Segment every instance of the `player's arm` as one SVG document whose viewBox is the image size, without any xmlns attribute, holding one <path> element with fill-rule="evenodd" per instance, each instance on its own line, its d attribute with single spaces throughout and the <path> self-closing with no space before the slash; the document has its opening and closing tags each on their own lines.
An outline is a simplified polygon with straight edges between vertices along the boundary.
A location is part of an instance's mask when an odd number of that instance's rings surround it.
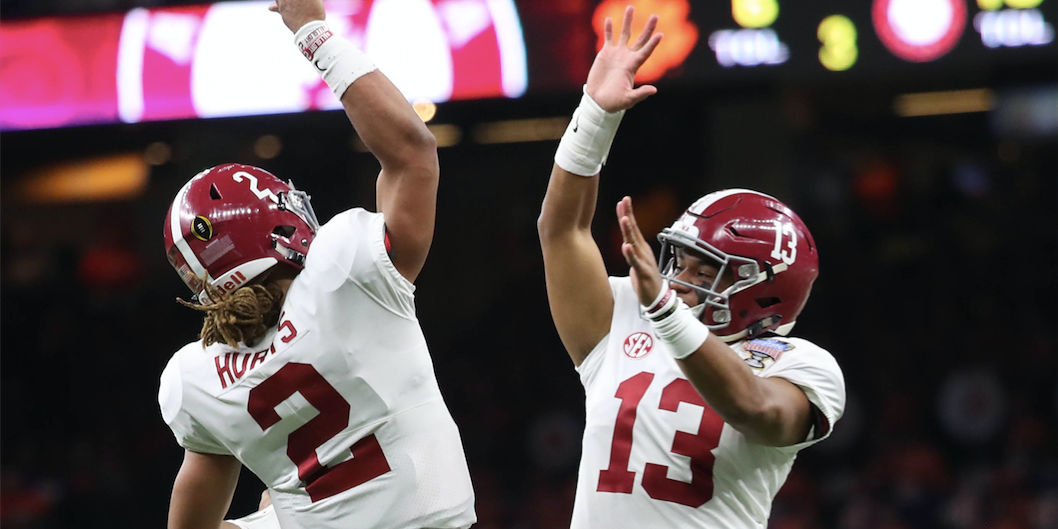
<svg viewBox="0 0 1058 529">
<path fill-rule="evenodd" d="M 361 139 L 379 161 L 382 169 L 376 184 L 377 208 L 384 214 L 390 245 L 390 255 L 395 268 L 408 280 L 414 282 L 426 259 L 433 237 L 439 169 L 435 139 L 398 89 L 353 46 L 339 37 L 333 36 L 328 39 L 338 54 L 319 52 L 322 63 L 313 62 L 322 71 L 324 78 L 339 97 L 349 118 Z M 308 38 L 308 45 L 314 42 L 303 28 L 308 23 L 325 19 L 322 0 L 277 0 L 272 9 L 282 15 L 284 23 L 301 39 Z"/>
<path fill-rule="evenodd" d="M 644 238 L 636 223 L 630 198 L 626 197 L 618 204 L 617 211 L 623 238 L 622 253 L 631 268 L 630 273 L 641 304 L 647 308 L 646 316 L 653 322 L 658 336 L 669 344 L 683 372 L 705 401 L 729 424 L 745 435 L 752 442 L 772 446 L 788 446 L 805 441 L 811 426 L 811 406 L 805 393 L 796 385 L 781 378 L 757 377 L 745 363 L 727 344 L 711 333 L 671 291 L 660 276 L 652 250 Z M 663 289 L 673 294 L 666 298 Z"/>
<path fill-rule="evenodd" d="M 222 520 L 230 506 L 241 468 L 241 463 L 235 458 L 231 456 L 197 453 L 185 449 L 185 457 L 174 483 L 169 510 L 167 529 L 211 529 L 222 527 Z"/>
<path fill-rule="evenodd" d="M 379 70 L 366 75 L 351 85 L 342 98 L 346 112 L 362 140 L 378 159 L 382 168 L 376 183 L 376 198 L 378 210 L 384 213 L 386 228 L 390 243 L 390 257 L 395 267 L 404 277 L 413 282 L 423 267 L 431 245 L 434 228 L 439 169 L 435 138 L 399 91 Z"/>
<path fill-rule="evenodd" d="M 575 365 L 579 365 L 591 350 L 608 333 L 613 309 L 613 300 L 601 254 L 592 236 L 591 225 L 598 189 L 598 179 L 574 175 L 554 165 L 538 224 L 538 229 L 544 262 L 546 288 L 552 317 L 561 340 Z"/>
<path fill-rule="evenodd" d="M 654 87 L 648 85 L 633 89 L 634 74 L 661 40 L 661 34 L 653 34 L 658 18 L 652 15 L 639 39 L 630 45 L 633 10 L 630 6 L 626 11 L 619 40 L 613 40 L 611 19 L 605 21 L 606 41 L 590 70 L 583 99 L 560 145 L 538 221 L 538 229 L 544 261 L 546 286 L 553 319 L 560 337 L 573 362 L 578 365 L 608 332 L 613 312 L 613 300 L 601 254 L 591 232 L 598 191 L 598 172 L 623 111 L 656 92 Z"/>
<path fill-rule="evenodd" d="M 796 385 L 782 378 L 756 376 L 748 365 L 725 343 L 711 333 L 696 351 L 678 362 L 685 375 L 711 407 L 729 424 L 744 434 L 750 441 L 771 446 L 787 446 L 806 441 L 812 422 L 811 405 L 805 393 Z"/>
</svg>

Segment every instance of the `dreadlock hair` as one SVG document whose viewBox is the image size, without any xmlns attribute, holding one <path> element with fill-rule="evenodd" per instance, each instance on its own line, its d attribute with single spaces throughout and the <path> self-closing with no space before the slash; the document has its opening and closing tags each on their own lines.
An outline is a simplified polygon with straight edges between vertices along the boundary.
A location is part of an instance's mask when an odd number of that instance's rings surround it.
<svg viewBox="0 0 1058 529">
<path fill-rule="evenodd" d="M 206 313 L 200 335 L 204 347 L 216 343 L 224 343 L 232 347 L 237 347 L 240 341 L 251 347 L 266 334 L 267 330 L 278 323 L 284 292 L 275 281 L 267 281 L 267 275 L 263 283 L 245 286 L 230 293 L 225 293 L 207 281 L 203 280 L 209 299 L 214 301 L 208 304 L 189 303 L 178 297 L 176 301 L 187 307 Z"/>
</svg>

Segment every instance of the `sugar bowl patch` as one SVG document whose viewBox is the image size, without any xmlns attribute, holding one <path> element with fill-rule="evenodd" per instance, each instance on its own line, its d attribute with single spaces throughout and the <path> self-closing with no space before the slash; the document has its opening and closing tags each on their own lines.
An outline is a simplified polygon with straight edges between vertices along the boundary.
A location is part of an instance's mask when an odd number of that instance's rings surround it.
<svg viewBox="0 0 1058 529">
<path fill-rule="evenodd" d="M 758 338 L 743 343 L 742 348 L 744 352 L 749 353 L 749 357 L 744 359 L 751 368 L 761 369 L 765 367 L 764 360 L 778 361 L 785 352 L 794 349 L 794 345 L 778 339 L 770 338 Z"/>
</svg>

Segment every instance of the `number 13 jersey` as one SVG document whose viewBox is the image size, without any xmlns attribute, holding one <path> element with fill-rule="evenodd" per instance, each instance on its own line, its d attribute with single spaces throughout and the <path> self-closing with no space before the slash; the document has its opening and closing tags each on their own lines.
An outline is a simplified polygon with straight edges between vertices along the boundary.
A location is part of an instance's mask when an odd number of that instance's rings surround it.
<svg viewBox="0 0 1058 529">
<path fill-rule="evenodd" d="M 661 527 L 682 528 L 766 528 L 772 501 L 788 474 L 799 450 L 826 438 L 845 408 L 845 386 L 839 366 L 828 352 L 804 340 L 793 338 L 765 338 L 738 342 L 730 346 L 759 377 L 781 377 L 799 386 L 820 412 L 807 441 L 792 446 L 772 447 L 752 443 L 709 408 L 656 335 L 650 323 L 640 317 L 638 300 L 628 277 L 609 278 L 615 304 L 610 332 L 577 368 L 586 392 L 586 423 L 572 525 L 572 529 Z"/>
<path fill-rule="evenodd" d="M 254 347 L 214 344 L 204 350 L 201 341 L 188 344 L 173 356 L 162 375 L 159 399 L 163 417 L 182 447 L 195 452 L 235 456 L 269 487 L 278 520 L 284 529 L 467 527 L 475 521 L 473 492 L 459 432 L 439 392 L 427 346 L 414 311 L 413 285 L 399 274 L 386 254 L 383 216 L 357 208 L 339 214 L 320 229 L 308 253 L 304 270 L 294 279 L 285 299 L 279 323 Z"/>
</svg>

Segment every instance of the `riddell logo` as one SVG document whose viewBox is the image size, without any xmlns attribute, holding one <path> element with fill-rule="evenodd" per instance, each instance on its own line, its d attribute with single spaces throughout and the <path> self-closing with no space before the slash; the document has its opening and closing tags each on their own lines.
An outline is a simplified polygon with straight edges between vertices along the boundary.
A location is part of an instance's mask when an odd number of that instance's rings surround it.
<svg viewBox="0 0 1058 529">
<path fill-rule="evenodd" d="M 228 293 L 238 287 L 242 286 L 247 280 L 242 272 L 237 272 L 230 275 L 224 283 L 216 286 L 224 293 Z"/>
</svg>

